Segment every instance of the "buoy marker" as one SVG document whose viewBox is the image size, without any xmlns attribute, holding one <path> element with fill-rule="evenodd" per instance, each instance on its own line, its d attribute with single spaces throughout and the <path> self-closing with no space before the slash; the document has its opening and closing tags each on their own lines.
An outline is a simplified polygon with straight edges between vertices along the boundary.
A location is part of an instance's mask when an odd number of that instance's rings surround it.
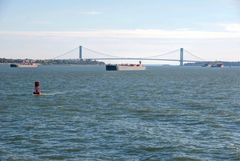
<svg viewBox="0 0 240 161">
<path fill-rule="evenodd" d="M 35 81 L 35 86 L 33 94 L 36 95 L 41 95 L 40 88 L 40 82 L 39 81 Z"/>
</svg>

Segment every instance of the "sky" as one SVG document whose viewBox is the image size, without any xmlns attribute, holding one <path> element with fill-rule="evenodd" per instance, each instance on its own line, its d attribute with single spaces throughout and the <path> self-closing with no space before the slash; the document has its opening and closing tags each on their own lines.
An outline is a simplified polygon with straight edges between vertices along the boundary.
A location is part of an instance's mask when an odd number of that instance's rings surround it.
<svg viewBox="0 0 240 161">
<path fill-rule="evenodd" d="M 240 0 L 153 0 L 54 0 L 0 0 L 0 58 L 21 58 L 44 59 L 50 59 L 62 54 L 80 45 L 98 51 L 112 55 L 122 57 L 147 57 L 163 53 L 177 49 L 183 48 L 206 60 L 215 60 L 236 61 L 240 60 Z M 67 58 L 77 58 L 78 54 L 77 50 L 71 54 L 65 56 Z M 179 58 L 179 53 L 177 52 L 165 58 Z M 83 52 L 84 58 L 93 57 L 90 52 Z M 185 59 L 191 59 L 189 55 L 185 54 Z"/>
</svg>

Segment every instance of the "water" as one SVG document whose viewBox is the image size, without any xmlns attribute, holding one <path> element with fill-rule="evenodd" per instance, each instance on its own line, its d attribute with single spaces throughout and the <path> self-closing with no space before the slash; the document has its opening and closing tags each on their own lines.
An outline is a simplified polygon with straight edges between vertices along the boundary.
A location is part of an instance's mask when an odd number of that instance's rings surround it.
<svg viewBox="0 0 240 161">
<path fill-rule="evenodd" d="M 10 68 L 5 65 L 0 65 L 0 160 L 181 160 L 240 160 L 240 68 L 224 68 L 168 67 L 149 67 L 146 71 L 116 72 L 105 72 L 104 67 L 56 66 L 42 66 L 36 69 L 30 69 Z M 40 80 L 43 96 L 32 96 L 34 80 Z"/>
</svg>

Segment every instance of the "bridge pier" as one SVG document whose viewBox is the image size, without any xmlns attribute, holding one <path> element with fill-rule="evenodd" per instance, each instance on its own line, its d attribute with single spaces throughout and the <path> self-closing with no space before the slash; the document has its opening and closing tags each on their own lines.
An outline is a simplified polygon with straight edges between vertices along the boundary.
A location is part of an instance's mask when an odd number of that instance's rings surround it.
<svg viewBox="0 0 240 161">
<path fill-rule="evenodd" d="M 82 46 L 79 46 L 79 59 L 82 60 Z"/>
<path fill-rule="evenodd" d="M 180 48 L 180 61 L 179 59 L 180 63 L 180 66 L 183 66 L 183 61 L 184 49 L 182 48 Z"/>
</svg>

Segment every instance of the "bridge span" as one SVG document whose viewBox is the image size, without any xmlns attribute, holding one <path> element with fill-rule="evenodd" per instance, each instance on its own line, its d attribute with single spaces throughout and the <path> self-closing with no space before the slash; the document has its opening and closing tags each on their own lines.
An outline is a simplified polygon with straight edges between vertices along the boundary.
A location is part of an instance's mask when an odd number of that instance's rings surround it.
<svg viewBox="0 0 240 161">
<path fill-rule="evenodd" d="M 175 62 L 179 62 L 179 65 L 182 66 L 184 65 L 184 62 L 192 63 L 197 62 L 208 62 L 203 59 L 188 51 L 183 48 L 177 49 L 167 52 L 160 54 L 155 55 L 146 57 L 121 57 L 115 56 L 101 52 L 96 51 L 82 46 L 77 47 L 67 52 L 56 57 L 54 58 L 58 58 L 60 57 L 68 54 L 72 52 L 72 51 L 76 51 L 78 48 L 78 52 L 79 54 L 78 59 L 83 60 L 98 60 L 102 61 L 106 60 L 133 60 L 144 61 L 142 60 L 151 61 L 164 61 Z M 175 53 L 178 52 L 179 54 L 179 59 L 175 58 L 158 58 L 160 57 L 174 53 Z M 96 55 L 98 55 L 98 57 L 90 57 L 92 56 L 86 57 L 84 53 L 85 50 L 92 53 Z M 186 54 L 190 54 L 191 56 L 195 58 L 195 60 L 191 59 L 184 59 L 184 55 Z"/>
<path fill-rule="evenodd" d="M 89 58 L 92 60 L 137 60 L 142 61 L 140 60 L 155 61 L 165 61 L 180 62 L 180 63 L 182 62 L 178 59 L 158 59 L 154 58 L 156 59 L 152 58 L 138 58 L 122 57 L 122 58 L 120 57 L 118 58 Z M 202 62 L 204 61 L 192 60 L 183 60 L 183 62 Z"/>
<path fill-rule="evenodd" d="M 154 61 L 162 61 L 179 62 L 180 67 L 181 66 L 183 66 L 184 62 L 202 62 L 203 60 L 203 59 L 189 52 L 190 54 L 199 59 L 202 59 L 200 60 L 184 60 L 184 48 L 180 48 L 179 53 L 179 59 L 172 59 L 154 58 L 150 58 L 153 56 L 143 58 L 139 57 L 138 58 L 124 57 L 105 57 L 93 58 L 89 58 L 87 59 L 94 60 L 136 60 L 143 61 L 141 60 Z M 83 47 L 81 46 L 79 46 L 79 59 L 83 59 Z M 112 55 L 107 54 L 92 50 L 87 48 L 89 50 L 100 55 L 110 56 Z M 166 55 L 172 52 L 169 52 L 167 53 L 155 55 L 155 57 L 158 56 Z"/>
</svg>

